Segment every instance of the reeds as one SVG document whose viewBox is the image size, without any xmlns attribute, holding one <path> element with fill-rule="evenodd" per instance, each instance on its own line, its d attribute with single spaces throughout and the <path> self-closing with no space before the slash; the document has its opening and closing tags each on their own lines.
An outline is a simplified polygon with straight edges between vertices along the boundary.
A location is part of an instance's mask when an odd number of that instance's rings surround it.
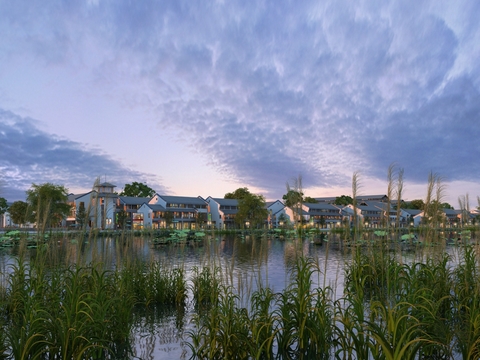
<svg viewBox="0 0 480 360">
<path fill-rule="evenodd" d="M 194 318 L 196 329 L 190 332 L 192 357 L 200 359 L 245 359 L 249 358 L 264 359 L 282 358 L 291 359 L 328 358 L 332 342 L 333 326 L 332 322 L 333 314 L 329 289 L 313 288 L 312 283 L 312 275 L 319 270 L 313 260 L 299 257 L 292 274 L 292 282 L 283 292 L 275 294 L 270 288 L 260 288 L 252 294 L 249 311 L 239 305 L 239 299 L 231 287 L 220 285 L 216 306 L 212 306 L 206 316 L 198 316 Z"/>
<path fill-rule="evenodd" d="M 113 359 L 130 358 L 132 354 L 131 341 L 133 321 L 133 311 L 136 306 L 149 307 L 175 306 L 178 312 L 184 311 L 187 297 L 187 289 L 185 273 L 181 267 L 175 267 L 155 261 L 127 261 L 116 267 L 110 262 L 106 267 L 105 258 L 101 255 L 92 262 L 86 262 L 85 257 L 78 263 L 68 264 L 62 261 L 61 256 L 50 254 L 62 248 L 49 244 L 36 251 L 36 255 L 30 258 L 25 256 L 27 252 L 22 252 L 14 264 L 1 273 L 0 302 L 0 358 L 15 359 Z M 82 253 L 79 243 L 68 245 L 77 248 L 77 252 Z"/>
</svg>

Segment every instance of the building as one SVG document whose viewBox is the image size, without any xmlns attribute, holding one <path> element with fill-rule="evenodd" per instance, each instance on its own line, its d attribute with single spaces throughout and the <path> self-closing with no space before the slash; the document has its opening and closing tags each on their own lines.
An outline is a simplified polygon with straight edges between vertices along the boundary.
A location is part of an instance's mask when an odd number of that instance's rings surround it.
<svg viewBox="0 0 480 360">
<path fill-rule="evenodd" d="M 232 229 L 236 227 L 235 222 L 235 217 L 238 212 L 238 199 L 232 199 L 216 198 L 208 197 L 206 200 L 208 204 L 208 225 L 214 226 L 218 229 Z"/>
<path fill-rule="evenodd" d="M 143 203 L 133 216 L 133 227 L 137 229 L 148 228 L 158 229 L 163 228 L 172 227 L 176 229 L 193 229 L 204 226 L 207 221 L 207 203 L 201 196 L 195 197 L 170 196 L 155 194 L 147 203 Z"/>
<path fill-rule="evenodd" d="M 339 208 L 333 205 L 326 202 L 321 203 L 303 203 L 302 206 L 305 215 L 305 219 L 311 226 L 319 228 L 331 228 L 340 226 L 342 221 L 342 216 L 341 212 Z"/>
<path fill-rule="evenodd" d="M 86 194 L 74 195 L 73 194 L 69 195 L 69 201 L 74 202 L 75 208 L 67 219 L 67 223 L 71 223 L 72 221 L 76 221 L 77 214 L 82 207 L 85 211 L 86 215 L 86 224 L 89 228 L 108 229 L 115 229 L 116 204 L 118 196 L 113 189 L 117 186 L 107 182 L 94 185 L 94 189 Z"/>
</svg>

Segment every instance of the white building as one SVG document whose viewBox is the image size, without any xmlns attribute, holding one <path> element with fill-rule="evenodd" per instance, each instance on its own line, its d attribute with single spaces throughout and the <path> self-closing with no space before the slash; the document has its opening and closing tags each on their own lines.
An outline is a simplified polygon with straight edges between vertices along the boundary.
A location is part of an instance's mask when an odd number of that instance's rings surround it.
<svg viewBox="0 0 480 360">
<path fill-rule="evenodd" d="M 81 207 L 85 209 L 87 216 L 87 225 L 89 228 L 108 229 L 115 229 L 115 220 L 116 204 L 118 196 L 113 192 L 116 185 L 106 182 L 94 186 L 93 190 L 85 194 L 74 196 L 75 211 L 70 216 L 74 215 L 74 218 Z"/>
<path fill-rule="evenodd" d="M 141 228 L 150 228 L 157 229 L 167 227 L 168 220 L 171 220 L 173 228 L 178 229 L 195 229 L 198 225 L 203 226 L 207 221 L 207 203 L 201 196 L 195 197 L 169 196 L 155 194 L 148 202 L 143 204 L 137 211 L 133 219 L 134 223 L 134 227 Z"/>
</svg>

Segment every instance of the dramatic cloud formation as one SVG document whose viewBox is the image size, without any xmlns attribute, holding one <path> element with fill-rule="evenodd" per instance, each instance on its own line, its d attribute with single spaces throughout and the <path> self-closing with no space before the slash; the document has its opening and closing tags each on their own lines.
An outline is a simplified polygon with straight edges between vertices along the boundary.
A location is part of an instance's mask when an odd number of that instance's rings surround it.
<svg viewBox="0 0 480 360">
<path fill-rule="evenodd" d="M 145 181 L 159 192 L 165 190 L 156 180 L 155 176 L 145 174 L 127 169 L 117 161 L 111 158 L 98 149 L 86 149 L 80 144 L 47 134 L 37 129 L 35 121 L 19 117 L 0 109 L 0 154 L 8 154 L 0 159 L 0 170 L 3 176 L 3 181 L 7 184 L 2 191 L 10 200 L 25 199 L 25 189 L 29 189 L 32 183 L 50 182 L 60 184 L 78 189 L 84 189 L 92 186 L 97 176 L 104 180 L 105 169 L 108 169 L 108 176 L 120 182 L 119 186 L 135 181 Z"/>
<path fill-rule="evenodd" d="M 40 175 L 35 169 L 49 163 L 48 170 L 76 186 L 108 166 L 107 177 L 117 180 L 157 173 L 172 192 L 187 193 L 179 178 L 191 177 L 191 186 L 202 196 L 214 195 L 217 181 L 231 181 L 229 192 L 238 184 L 257 188 L 271 198 L 280 198 L 285 191 L 284 182 L 301 173 L 307 188 L 348 187 L 352 172 L 359 170 L 367 179 L 385 179 L 388 166 L 394 161 L 405 169 L 405 177 L 412 185 L 425 183 L 431 170 L 450 180 L 472 184 L 459 192 L 476 191 L 480 170 L 473 162 L 479 157 L 480 73 L 480 3 L 474 0 L 456 1 L 321 1 L 284 2 L 274 1 L 91 1 L 3 2 L 0 6 L 0 30 L 4 35 L 0 41 L 0 106 L 7 110 L 8 126 L 1 134 L 8 144 L 0 146 L 4 169 L 21 187 Z M 48 123 L 61 138 L 42 133 L 26 116 Z M 99 122 L 116 133 L 105 141 L 87 129 L 97 128 Z M 134 171 L 109 158 L 116 153 L 129 164 L 136 163 L 135 157 L 143 159 Z M 63 107 L 71 110 L 75 132 L 66 127 Z M 79 142 L 98 144 L 103 151 L 81 151 Z M 192 172 L 205 171 L 208 182 L 199 187 Z M 26 143 L 30 145 L 12 157 L 9 145 Z M 75 163 L 78 155 L 82 164 L 60 168 L 60 164 Z M 19 134 L 28 134 L 31 126 L 33 134 L 13 142 Z M 152 166 L 161 153 L 162 166 Z M 385 189 L 366 189 L 367 192 L 383 193 Z M 123 117 L 135 114 L 135 124 Z M 35 156 L 28 155 L 37 142 Z M 75 134 L 75 141 L 64 140 Z"/>
</svg>

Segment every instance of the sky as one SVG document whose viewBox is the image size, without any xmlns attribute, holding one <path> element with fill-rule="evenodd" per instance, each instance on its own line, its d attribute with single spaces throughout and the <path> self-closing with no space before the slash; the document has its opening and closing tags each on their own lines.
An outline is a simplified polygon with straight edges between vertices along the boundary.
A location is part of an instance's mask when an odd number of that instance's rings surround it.
<svg viewBox="0 0 480 360">
<path fill-rule="evenodd" d="M 0 195 L 10 201 L 23 200 L 32 183 L 50 182 L 63 185 L 72 193 L 89 192 L 96 178 L 115 184 L 120 192 L 126 183 L 143 182 L 164 195 L 220 197 L 242 186 L 271 200 L 281 199 L 288 183 L 301 176 L 304 194 L 311 197 L 352 195 L 352 174 L 358 174 L 359 184 L 358 195 L 386 194 L 388 166 L 404 173 L 404 200 L 425 198 L 429 173 L 438 175 L 446 189 L 444 200 L 458 208 L 458 197 L 468 194 L 474 206 L 480 191 L 480 2 L 476 0 L 440 1 L 396 0 L 254 1 L 57 0 L 0 1 Z"/>
</svg>

